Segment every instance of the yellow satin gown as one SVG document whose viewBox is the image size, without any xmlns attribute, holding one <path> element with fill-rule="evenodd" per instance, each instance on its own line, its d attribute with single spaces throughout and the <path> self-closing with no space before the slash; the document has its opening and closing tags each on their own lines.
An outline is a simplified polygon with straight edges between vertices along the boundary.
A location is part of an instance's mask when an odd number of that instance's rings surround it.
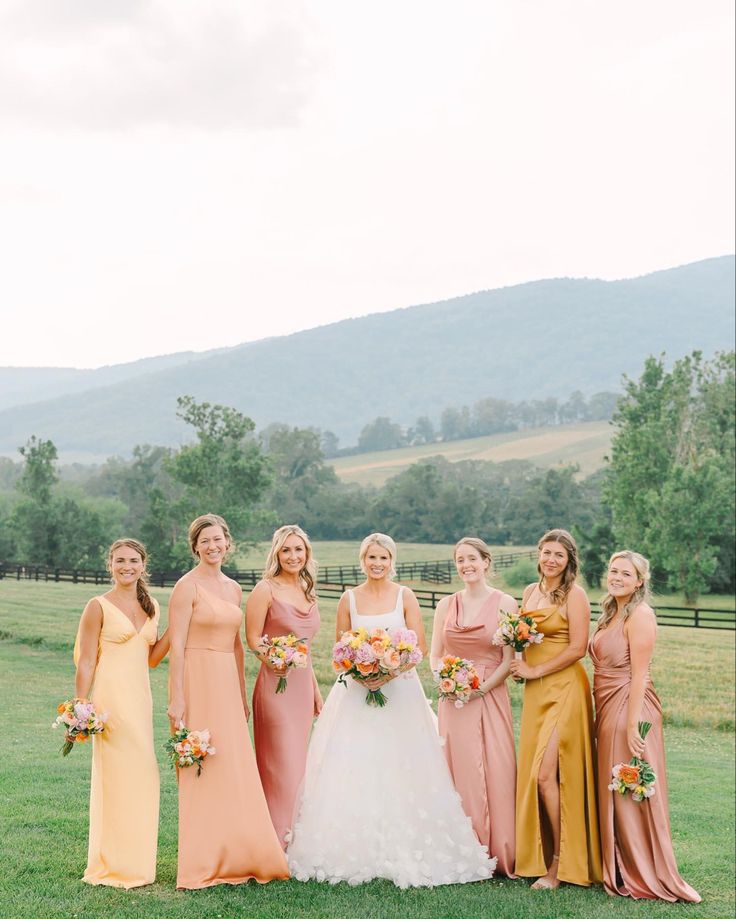
<svg viewBox="0 0 736 919">
<path fill-rule="evenodd" d="M 561 881 L 587 886 L 602 880 L 601 858 L 596 801 L 596 783 L 594 763 L 592 698 L 588 679 L 581 662 L 577 661 L 564 669 L 541 678 L 527 681 L 525 686 L 517 769 L 516 826 L 516 875 L 537 878 L 546 874 L 553 854 L 550 832 L 541 815 L 538 794 L 538 773 L 546 747 L 555 729 L 558 737 L 558 750 L 561 828 L 558 876 Z M 556 606 L 525 612 L 534 618 L 538 629 L 544 636 L 542 643 L 530 645 L 525 652 L 525 660 L 532 668 L 558 655 L 569 643 L 568 622 Z"/>
<path fill-rule="evenodd" d="M 148 667 L 149 647 L 156 642 L 160 610 L 155 600 L 155 615 L 147 620 L 138 633 L 128 617 L 110 601 L 101 596 L 96 598 L 102 607 L 103 621 L 98 648 L 98 656 L 91 698 L 97 712 L 109 714 L 104 731 L 93 737 L 88 858 L 83 880 L 89 884 L 131 888 L 153 883 L 155 879 L 159 810 L 159 773 L 154 749 L 151 694 Z M 79 636 L 73 653 L 76 665 L 79 653 Z"/>
</svg>

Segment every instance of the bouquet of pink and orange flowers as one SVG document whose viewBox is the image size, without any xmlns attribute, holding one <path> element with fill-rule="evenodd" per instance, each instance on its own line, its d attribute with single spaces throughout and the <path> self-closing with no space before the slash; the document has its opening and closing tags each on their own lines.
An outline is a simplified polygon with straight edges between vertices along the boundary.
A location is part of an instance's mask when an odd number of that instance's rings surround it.
<svg viewBox="0 0 736 919">
<path fill-rule="evenodd" d="M 623 795 L 630 792 L 634 801 L 640 802 L 651 797 L 655 794 L 655 788 L 656 774 L 648 762 L 634 755 L 628 764 L 622 763 L 613 766 L 612 773 L 612 782 L 608 785 L 608 789 Z M 653 725 L 648 722 L 638 722 L 638 730 L 643 741 Z"/>
<path fill-rule="evenodd" d="M 75 743 L 87 741 L 92 735 L 101 733 L 104 729 L 108 714 L 97 714 L 93 704 L 87 700 L 76 698 L 60 703 L 57 708 L 58 715 L 51 727 L 55 729 L 61 726 L 65 732 L 65 741 L 61 751 L 63 756 L 69 755 Z"/>
<path fill-rule="evenodd" d="M 438 673 L 439 698 L 453 702 L 456 708 L 462 708 L 470 699 L 472 694 L 480 685 L 480 680 L 472 661 L 448 655 L 442 658 L 442 666 Z"/>
<path fill-rule="evenodd" d="M 536 624 L 532 616 L 526 615 L 522 611 L 514 614 L 499 612 L 499 626 L 492 640 L 495 645 L 507 645 L 512 647 L 517 658 L 521 656 L 522 651 L 531 644 L 540 643 L 543 639 L 543 635 L 537 631 Z"/>
<path fill-rule="evenodd" d="M 257 653 L 267 658 L 270 664 L 277 667 L 282 671 L 277 684 L 276 693 L 284 693 L 287 687 L 287 676 L 290 669 L 302 669 L 308 666 L 308 646 L 303 639 L 296 637 L 293 633 L 287 635 L 270 638 L 265 634 L 260 640 Z"/>
<path fill-rule="evenodd" d="M 190 730 L 181 721 L 178 730 L 170 736 L 165 745 L 166 750 L 171 766 L 177 768 L 185 768 L 196 765 L 198 778 L 201 773 L 205 757 L 216 754 L 216 750 L 210 743 L 210 735 L 209 730 Z"/>
<path fill-rule="evenodd" d="M 345 631 L 333 647 L 333 668 L 339 675 L 338 680 L 344 683 L 347 675 L 362 683 L 381 675 L 396 676 L 404 669 L 421 662 L 423 655 L 417 644 L 417 635 L 413 630 L 402 628 L 385 630 L 380 628 L 369 631 L 363 628 Z M 388 700 L 380 689 L 369 690 L 366 697 L 366 704 L 384 707 Z"/>
</svg>

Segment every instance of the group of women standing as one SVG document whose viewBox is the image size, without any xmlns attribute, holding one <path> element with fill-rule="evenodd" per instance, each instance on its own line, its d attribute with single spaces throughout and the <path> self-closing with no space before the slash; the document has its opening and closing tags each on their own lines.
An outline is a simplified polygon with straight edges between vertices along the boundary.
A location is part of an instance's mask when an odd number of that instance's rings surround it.
<svg viewBox="0 0 736 919">
<path fill-rule="evenodd" d="M 253 695 L 255 756 L 248 736 L 240 587 L 220 570 L 232 543 L 226 522 L 214 514 L 194 520 L 188 534 L 197 565 L 178 582 L 171 594 L 168 631 L 157 637 L 159 609 L 145 589 L 145 549 L 135 540 L 118 540 L 110 550 L 113 590 L 89 602 L 82 616 L 76 649 L 77 693 L 109 713 L 106 731 L 94 738 L 88 863 L 84 881 L 132 888 L 154 881 L 158 812 L 158 781 L 151 724 L 151 699 L 145 667 L 156 665 L 170 649 L 169 723 L 209 730 L 217 751 L 198 778 L 193 769 L 179 769 L 179 840 L 177 888 L 194 888 L 291 877 L 357 884 L 381 876 L 402 887 L 469 882 L 499 874 L 536 878 L 533 889 L 555 888 L 563 881 L 587 886 L 602 880 L 608 893 L 675 901 L 701 899 L 678 875 L 670 837 L 660 704 L 649 677 L 656 625 L 647 597 L 648 564 L 634 552 L 613 555 L 599 624 L 589 644 L 590 606 L 577 582 L 577 547 L 566 530 L 550 530 L 539 543 L 539 581 L 526 587 L 521 604 L 544 637 L 518 660 L 492 642 L 500 612 L 516 613 L 517 601 L 487 584 L 492 555 L 483 541 L 469 536 L 457 543 L 454 560 L 465 588 L 440 602 L 435 614 L 429 662 L 436 672 L 445 653 L 473 660 L 481 681 L 470 702 L 459 708 L 444 700 L 439 703 L 439 730 L 414 668 L 367 683 L 389 699 L 385 708 L 367 707 L 362 683 L 335 684 L 323 704 L 312 666 L 289 673 L 286 693 L 275 692 L 281 672 L 260 652 L 260 637 L 293 633 L 309 645 L 319 629 L 314 562 L 306 533 L 294 525 L 276 531 L 263 577 L 249 595 L 246 608 L 246 641 L 262 662 Z M 349 628 L 411 628 L 424 654 L 428 651 L 418 602 L 411 590 L 392 581 L 397 548 L 388 536 L 372 533 L 359 548 L 365 583 L 344 594 L 337 607 L 337 637 Z M 657 795 L 640 804 L 607 790 L 613 764 L 644 753 L 657 774 Z M 518 769 L 507 678 L 525 682 Z M 594 665 L 595 727 L 589 683 L 581 661 L 588 648 Z M 653 723 L 645 745 L 636 728 L 642 719 Z"/>
</svg>

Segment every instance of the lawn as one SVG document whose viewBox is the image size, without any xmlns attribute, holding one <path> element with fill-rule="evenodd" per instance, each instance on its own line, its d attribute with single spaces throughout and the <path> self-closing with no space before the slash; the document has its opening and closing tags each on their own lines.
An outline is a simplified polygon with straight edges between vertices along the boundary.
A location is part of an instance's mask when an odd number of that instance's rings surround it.
<svg viewBox="0 0 736 919">
<path fill-rule="evenodd" d="M 480 884 L 402 892 L 380 880 L 359 888 L 290 882 L 176 893 L 176 788 L 174 776 L 162 762 L 162 801 L 157 883 L 132 892 L 89 887 L 78 882 L 85 864 L 90 749 L 78 748 L 65 760 L 59 754 L 59 736 L 50 729 L 56 703 L 70 694 L 73 684 L 71 653 L 78 616 L 91 590 L 83 585 L 0 581 L 0 683 L 3 724 L 17 723 L 17 699 L 23 702 L 23 729 L 8 737 L 8 751 L 0 763 L 0 825 L 3 865 L 0 881 L 0 914 L 11 919 L 30 917 L 182 917 L 186 915 L 328 919 L 360 915 L 362 919 L 454 919 L 489 915 L 505 917 L 675 916 L 685 910 L 701 917 L 733 917 L 734 825 L 734 633 L 661 628 L 652 672 L 665 708 L 673 835 L 677 859 L 684 876 L 705 897 L 702 906 L 688 907 L 658 903 L 639 904 L 607 897 L 601 889 L 583 890 L 567 886 L 554 893 L 532 894 L 525 881 L 494 880 Z M 334 628 L 335 602 L 321 602 L 323 626 L 314 649 L 318 678 L 325 693 L 332 681 L 328 658 Z M 152 673 L 158 751 L 167 735 L 165 712 L 166 663 Z M 522 691 L 513 686 L 512 695 L 517 725 Z M 255 678 L 253 659 L 247 663 L 249 685 Z M 164 606 L 170 590 L 153 591 Z M 390 782 L 390 763 L 376 762 Z M 428 693 L 431 689 L 425 666 L 421 673 Z"/>
</svg>

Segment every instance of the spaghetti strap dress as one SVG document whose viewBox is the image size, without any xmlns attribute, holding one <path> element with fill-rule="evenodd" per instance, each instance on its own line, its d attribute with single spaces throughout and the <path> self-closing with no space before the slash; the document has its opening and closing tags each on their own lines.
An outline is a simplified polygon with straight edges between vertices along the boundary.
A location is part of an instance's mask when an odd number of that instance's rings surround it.
<svg viewBox="0 0 736 919">
<path fill-rule="evenodd" d="M 582 663 L 577 661 L 563 669 L 538 679 L 527 680 L 525 685 L 517 768 L 516 874 L 526 877 L 538 877 L 546 874 L 553 855 L 550 830 L 542 816 L 538 792 L 538 774 L 545 751 L 553 732 L 557 732 L 560 799 L 560 843 L 558 877 L 561 881 L 587 886 L 602 880 L 593 744 L 593 718 L 590 685 Z M 529 611 L 543 637 L 541 643 L 531 645 L 524 651 L 526 662 L 533 667 L 552 659 L 569 644 L 568 622 L 557 606 Z"/>
</svg>

